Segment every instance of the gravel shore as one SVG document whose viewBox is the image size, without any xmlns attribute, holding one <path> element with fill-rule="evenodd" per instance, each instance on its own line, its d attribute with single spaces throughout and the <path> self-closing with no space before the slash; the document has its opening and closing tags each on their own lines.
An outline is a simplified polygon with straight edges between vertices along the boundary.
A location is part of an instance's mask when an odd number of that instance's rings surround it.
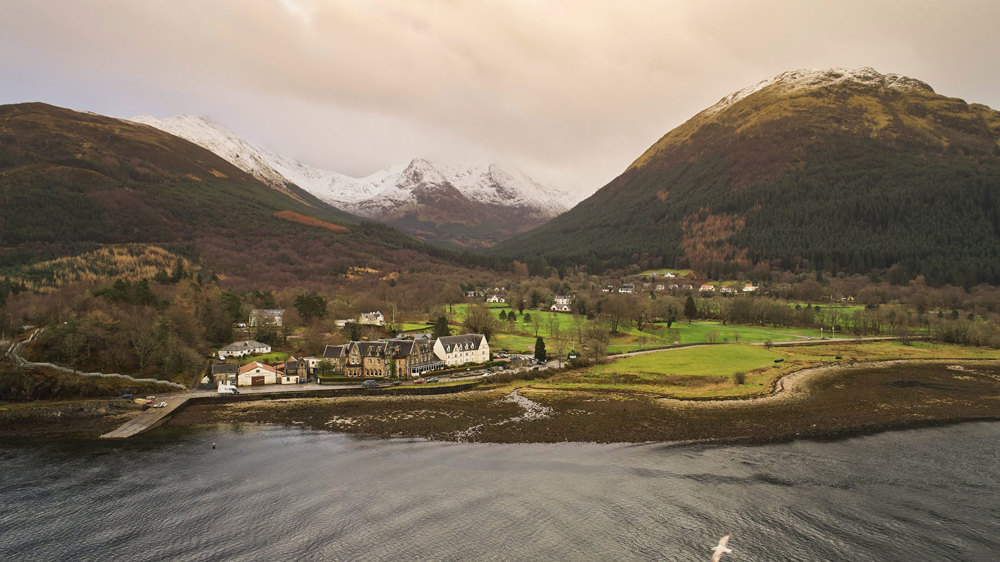
<svg viewBox="0 0 1000 562">
<path fill-rule="evenodd" d="M 212 406 L 192 406 L 176 414 L 167 424 L 176 427 L 221 423 L 264 423 L 289 425 L 369 436 L 424 438 L 440 440 L 490 442 L 679 442 L 706 441 L 771 442 L 806 437 L 823 438 L 971 420 L 1000 419 L 1000 366 L 997 362 L 941 361 L 884 361 L 872 363 L 815 367 L 792 373 L 778 381 L 774 394 L 753 399 L 688 401 L 610 392 L 559 391 L 535 389 L 528 384 L 519 387 L 513 399 L 511 385 L 444 396 L 400 396 L 300 399 Z M 531 415 L 542 410 L 547 415 Z"/>
</svg>

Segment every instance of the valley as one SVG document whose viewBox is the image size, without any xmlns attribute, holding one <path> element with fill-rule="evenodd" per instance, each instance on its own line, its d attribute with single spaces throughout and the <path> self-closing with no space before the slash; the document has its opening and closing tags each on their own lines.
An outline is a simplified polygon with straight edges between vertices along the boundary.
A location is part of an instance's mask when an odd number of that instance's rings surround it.
<svg viewBox="0 0 1000 562">
<path fill-rule="evenodd" d="M 371 434 L 496 441 L 600 440 L 781 439 L 807 431 L 828 434 L 996 416 L 991 399 L 1000 342 L 1000 302 L 995 255 L 999 117 L 990 109 L 939 96 L 924 82 L 867 69 L 788 72 L 722 99 L 661 138 L 616 179 L 570 210 L 571 197 L 496 163 L 447 165 L 420 159 L 361 179 L 313 168 L 239 137 L 217 122 L 196 117 L 115 119 L 33 103 L 0 107 L 0 297 L 1 339 L 25 359 L 0 362 L 0 401 L 68 401 L 95 428 L 94 416 L 117 420 L 134 405 L 86 406 L 139 390 L 127 379 L 99 375 L 121 374 L 197 388 L 294 384 L 419 384 L 476 369 L 485 375 L 473 389 L 450 397 L 373 396 L 279 400 L 273 404 L 192 406 L 168 422 L 183 425 L 227 420 L 286 423 L 287 416 L 306 416 L 313 428 Z M 522 399 L 558 414 L 514 425 L 516 433 L 493 432 Z M 767 415 L 777 407 L 783 421 L 768 430 L 756 422 L 723 429 L 722 418 Z M 871 397 L 818 424 L 816 414 L 867 392 Z M 651 429 L 649 419 L 674 419 L 686 430 Z M 580 416 L 602 420 L 571 432 L 564 420 Z M 872 399 L 887 404 L 887 413 L 865 413 Z M 347 423 L 319 423 L 328 410 Z M 377 412 L 355 420 L 344 409 Z M 98 374 L 81 383 L 76 372 Z"/>
</svg>

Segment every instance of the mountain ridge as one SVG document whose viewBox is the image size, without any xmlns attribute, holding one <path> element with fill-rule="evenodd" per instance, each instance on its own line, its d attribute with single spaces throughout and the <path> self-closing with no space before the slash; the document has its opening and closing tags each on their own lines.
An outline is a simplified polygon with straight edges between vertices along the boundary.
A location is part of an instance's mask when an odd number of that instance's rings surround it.
<svg viewBox="0 0 1000 562">
<path fill-rule="evenodd" d="M 568 193 L 539 183 L 522 173 L 495 162 L 478 162 L 450 166 L 415 157 L 406 166 L 391 166 L 359 178 L 310 166 L 244 139 L 210 118 L 181 115 L 163 119 L 139 115 L 131 120 L 159 128 L 203 146 L 277 189 L 284 190 L 293 185 L 308 191 L 328 204 L 354 214 L 402 228 L 429 240 L 460 246 L 488 246 L 505 237 L 538 225 L 566 210 L 572 200 Z"/>
<path fill-rule="evenodd" d="M 355 267 L 425 267 L 454 257 L 430 247 L 389 228 L 362 220 L 332 207 L 295 186 L 287 187 L 291 194 L 274 190 L 215 154 L 191 142 L 150 126 L 91 113 L 79 112 L 42 103 L 0 105 L 0 273 L 62 256 L 77 256 L 110 245 L 141 243 L 158 246 L 189 259 L 197 259 L 206 270 L 251 284 L 259 282 L 283 285 L 308 279 L 333 281 Z"/>
</svg>

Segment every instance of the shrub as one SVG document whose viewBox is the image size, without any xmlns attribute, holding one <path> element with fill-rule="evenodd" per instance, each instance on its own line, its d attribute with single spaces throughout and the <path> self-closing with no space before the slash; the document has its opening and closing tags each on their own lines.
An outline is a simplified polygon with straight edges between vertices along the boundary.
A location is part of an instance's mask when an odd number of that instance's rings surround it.
<svg viewBox="0 0 1000 562">
<path fill-rule="evenodd" d="M 744 384 L 746 380 L 746 372 L 740 371 L 733 373 L 732 378 L 734 384 L 738 386 Z"/>
</svg>

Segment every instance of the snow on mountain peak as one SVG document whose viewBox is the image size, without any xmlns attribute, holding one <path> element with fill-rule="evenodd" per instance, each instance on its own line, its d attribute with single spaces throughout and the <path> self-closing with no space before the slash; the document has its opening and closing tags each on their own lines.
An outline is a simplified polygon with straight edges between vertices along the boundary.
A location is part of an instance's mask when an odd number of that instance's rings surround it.
<svg viewBox="0 0 1000 562">
<path fill-rule="evenodd" d="M 162 119 L 143 115 L 130 120 L 152 126 L 188 140 L 213 152 L 265 183 L 283 191 L 292 183 L 335 207 L 370 218 L 379 219 L 397 209 L 415 205 L 415 188 L 423 191 L 451 187 L 471 201 L 496 206 L 526 209 L 540 216 L 552 217 L 568 209 L 576 201 L 567 192 L 540 184 L 523 173 L 490 161 L 450 165 L 431 162 L 422 158 L 414 158 L 405 166 L 392 166 L 359 178 L 313 167 L 252 143 L 238 136 L 211 118 L 181 115 Z"/>
<path fill-rule="evenodd" d="M 834 68 L 828 69 L 802 69 L 785 72 L 728 95 L 706 110 L 706 114 L 715 114 L 764 89 L 773 86 L 786 93 L 798 90 L 812 89 L 851 82 L 869 86 L 900 90 L 907 89 L 917 89 L 933 92 L 932 88 L 922 81 L 896 74 L 883 74 L 870 67 L 857 69 Z"/>
</svg>

